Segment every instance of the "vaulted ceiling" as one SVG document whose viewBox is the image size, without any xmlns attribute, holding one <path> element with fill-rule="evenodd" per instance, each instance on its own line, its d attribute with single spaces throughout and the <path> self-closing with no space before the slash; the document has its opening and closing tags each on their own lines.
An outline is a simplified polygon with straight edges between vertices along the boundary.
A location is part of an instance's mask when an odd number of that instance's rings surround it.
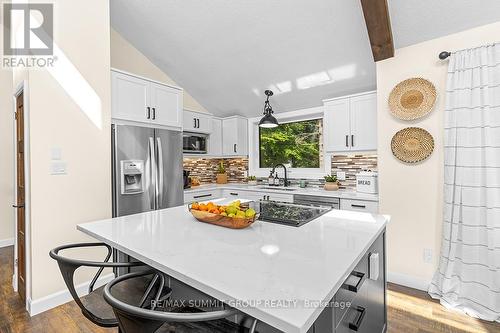
<svg viewBox="0 0 500 333">
<path fill-rule="evenodd" d="M 322 99 L 375 89 L 375 68 L 360 3 L 356 0 L 237 0 L 162 0 L 111 0 L 111 21 L 114 28 L 212 113 L 222 116 L 236 114 L 248 116 L 257 116 L 261 114 L 264 100 L 264 90 L 270 88 L 275 94 L 271 101 L 276 113 L 321 105 Z"/>
<path fill-rule="evenodd" d="M 395 47 L 399 48 L 455 33 L 483 25 L 500 21 L 500 0 L 494 0 L 388 0 L 389 9 L 393 31 Z M 498 39 L 500 42 L 500 35 Z"/>
<path fill-rule="evenodd" d="M 248 116 L 260 116 L 265 97 L 263 91 L 270 88 L 276 94 L 271 100 L 275 112 L 281 112 L 322 105 L 322 99 L 376 89 L 375 67 L 361 7 L 360 0 L 111 0 L 111 21 L 114 28 L 212 113 L 223 116 L 237 114 Z M 500 20 L 500 0 L 388 0 L 395 46 L 399 48 Z"/>
</svg>

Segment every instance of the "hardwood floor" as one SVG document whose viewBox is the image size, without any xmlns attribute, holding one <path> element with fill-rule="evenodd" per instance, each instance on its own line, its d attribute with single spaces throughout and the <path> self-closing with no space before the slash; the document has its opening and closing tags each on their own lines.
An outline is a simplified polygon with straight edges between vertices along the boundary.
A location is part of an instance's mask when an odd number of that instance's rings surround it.
<svg viewBox="0 0 500 333">
<path fill-rule="evenodd" d="M 500 333 L 500 323 L 491 323 L 478 320 L 457 312 L 448 311 L 424 292 L 392 284 L 389 284 L 388 297 L 388 333 Z M 12 289 L 13 247 L 0 248 L 0 333 L 57 333 L 61 332 L 68 333 L 104 333 L 117 332 L 117 329 L 103 329 L 93 324 L 83 317 L 78 307 L 74 302 L 70 302 L 53 309 L 32 317 L 28 315 L 20 298 Z"/>
</svg>

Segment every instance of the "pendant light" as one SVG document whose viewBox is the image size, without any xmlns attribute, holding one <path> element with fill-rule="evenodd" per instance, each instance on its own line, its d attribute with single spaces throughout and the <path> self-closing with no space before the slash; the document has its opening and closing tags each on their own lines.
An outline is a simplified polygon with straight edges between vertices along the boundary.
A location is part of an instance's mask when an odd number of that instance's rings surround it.
<svg viewBox="0 0 500 333">
<path fill-rule="evenodd" d="M 259 127 L 266 128 L 274 128 L 278 126 L 279 125 L 277 119 L 272 115 L 273 111 L 271 106 L 269 102 L 269 96 L 273 96 L 273 92 L 270 90 L 266 90 L 264 94 L 268 97 L 267 98 L 264 105 L 264 115 L 262 119 L 261 119 L 259 123 Z"/>
</svg>

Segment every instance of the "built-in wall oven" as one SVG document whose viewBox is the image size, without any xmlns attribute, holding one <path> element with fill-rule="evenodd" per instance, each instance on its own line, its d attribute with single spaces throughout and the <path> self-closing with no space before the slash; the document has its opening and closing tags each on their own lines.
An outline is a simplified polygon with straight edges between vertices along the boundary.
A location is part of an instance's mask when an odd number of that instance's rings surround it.
<svg viewBox="0 0 500 333">
<path fill-rule="evenodd" d="M 322 196 L 303 195 L 295 194 L 294 197 L 294 203 L 297 204 L 306 205 L 319 206 L 330 207 L 333 209 L 340 209 L 340 199 L 338 198 Z"/>
<path fill-rule="evenodd" d="M 208 144 L 208 135 L 204 134 L 197 133 L 183 132 L 183 152 L 193 154 L 207 154 Z"/>
</svg>

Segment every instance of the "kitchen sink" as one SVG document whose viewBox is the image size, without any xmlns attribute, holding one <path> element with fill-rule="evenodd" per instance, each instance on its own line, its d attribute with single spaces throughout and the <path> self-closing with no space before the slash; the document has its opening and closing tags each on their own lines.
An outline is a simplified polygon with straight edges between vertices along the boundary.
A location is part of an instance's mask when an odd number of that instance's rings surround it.
<svg viewBox="0 0 500 333">
<path fill-rule="evenodd" d="M 289 191 L 293 191 L 298 190 L 295 188 L 286 187 L 280 186 L 281 187 L 264 186 L 260 186 L 257 188 L 261 189 L 272 190 Z"/>
</svg>

